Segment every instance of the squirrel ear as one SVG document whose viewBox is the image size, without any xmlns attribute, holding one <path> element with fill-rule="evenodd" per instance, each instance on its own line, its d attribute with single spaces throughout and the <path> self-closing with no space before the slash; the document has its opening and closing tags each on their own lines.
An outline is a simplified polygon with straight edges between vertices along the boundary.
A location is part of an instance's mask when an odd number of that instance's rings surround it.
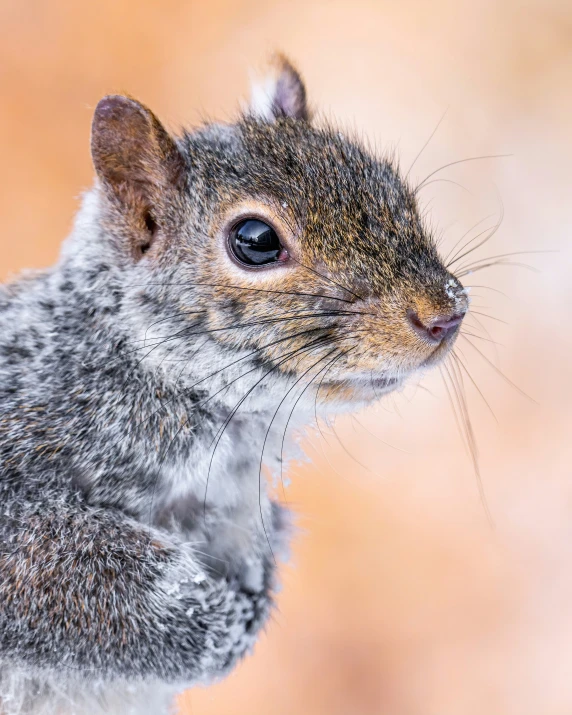
<svg viewBox="0 0 572 715">
<path fill-rule="evenodd" d="M 183 161 L 174 141 L 152 112 L 137 101 L 121 95 L 112 95 L 103 98 L 97 105 L 92 123 L 91 148 L 93 163 L 104 190 L 125 213 L 131 225 L 142 233 L 153 232 L 161 215 L 167 195 L 179 181 L 182 175 Z M 145 244 L 145 236 L 140 240 Z"/>
<path fill-rule="evenodd" d="M 272 64 L 272 71 L 262 83 L 253 84 L 249 109 L 250 114 L 262 120 L 270 122 L 280 117 L 287 117 L 305 120 L 309 119 L 309 114 L 306 97 L 306 89 L 299 73 L 284 55 L 279 54 L 274 57 Z"/>
</svg>

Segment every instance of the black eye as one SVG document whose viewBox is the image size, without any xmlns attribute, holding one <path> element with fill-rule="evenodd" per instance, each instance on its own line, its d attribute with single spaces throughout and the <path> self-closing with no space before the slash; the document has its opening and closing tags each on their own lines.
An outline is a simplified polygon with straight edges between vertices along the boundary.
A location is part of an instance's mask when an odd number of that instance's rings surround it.
<svg viewBox="0 0 572 715">
<path fill-rule="evenodd" d="M 243 264 L 257 266 L 271 263 L 279 260 L 282 249 L 278 236 L 272 227 L 258 219 L 246 219 L 237 224 L 232 230 L 229 237 L 229 245 L 235 257 Z"/>
</svg>

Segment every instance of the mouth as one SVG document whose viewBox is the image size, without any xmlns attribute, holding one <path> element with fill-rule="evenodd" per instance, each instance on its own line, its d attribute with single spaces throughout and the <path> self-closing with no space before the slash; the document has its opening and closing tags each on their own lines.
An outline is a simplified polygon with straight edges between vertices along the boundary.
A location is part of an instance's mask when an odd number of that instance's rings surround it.
<svg viewBox="0 0 572 715">
<path fill-rule="evenodd" d="M 384 390 L 393 390 L 402 383 L 402 380 L 395 377 L 385 376 L 375 376 L 371 375 L 369 379 L 365 381 L 360 381 L 360 386 L 367 387 L 367 384 L 377 391 Z"/>
<path fill-rule="evenodd" d="M 422 369 L 430 368 L 441 363 L 452 350 L 456 340 L 459 330 L 457 330 L 451 337 L 445 340 L 439 345 L 435 349 L 419 366 Z"/>
</svg>

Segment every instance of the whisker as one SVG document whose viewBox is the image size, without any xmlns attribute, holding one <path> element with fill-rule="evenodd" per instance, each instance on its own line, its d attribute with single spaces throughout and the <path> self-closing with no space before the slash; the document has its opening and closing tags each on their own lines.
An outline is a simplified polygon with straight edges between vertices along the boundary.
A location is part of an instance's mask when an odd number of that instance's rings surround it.
<svg viewBox="0 0 572 715">
<path fill-rule="evenodd" d="M 492 339 L 482 336 L 477 335 L 473 333 L 471 333 L 466 330 L 461 330 L 459 334 L 462 335 L 471 337 L 485 341 L 493 344 L 498 346 L 503 344 L 497 342 Z"/>
<path fill-rule="evenodd" d="M 440 178 L 438 179 L 434 179 L 423 184 L 422 186 L 418 187 L 418 190 L 421 190 L 434 183 L 447 183 L 452 184 L 456 186 L 464 191 L 469 194 L 472 194 L 467 188 L 458 182 L 448 179 L 444 179 Z"/>
<path fill-rule="evenodd" d="M 136 367 L 154 350 L 164 344 L 176 340 L 187 339 L 192 336 L 218 333 L 270 324 L 320 317 L 334 317 L 345 316 L 353 314 L 360 314 L 369 315 L 369 313 L 364 313 L 356 311 L 331 311 L 333 312 L 309 313 L 304 313 L 296 315 L 289 315 L 245 323 L 241 323 L 223 327 L 189 332 L 194 326 L 190 325 L 170 336 L 156 338 L 156 342 L 151 349 L 137 364 Z M 146 348 L 147 344 L 126 352 L 121 353 L 116 359 L 118 360 Z M 136 340 L 135 342 L 141 342 L 141 340 Z"/>
<path fill-rule="evenodd" d="M 505 212 L 502 198 L 499 193 L 499 214 L 497 222 L 489 229 L 484 230 L 489 232 L 482 240 L 475 244 L 478 238 L 482 235 L 482 232 L 465 242 L 463 246 L 456 251 L 452 259 L 449 263 L 449 266 L 461 259 L 463 256 L 468 255 L 476 250 L 486 243 L 492 238 L 503 223 Z M 471 244 L 474 244 L 470 249 Z"/>
<path fill-rule="evenodd" d="M 508 295 L 502 291 L 496 288 L 490 286 L 484 285 L 477 285 L 471 284 L 473 285 L 467 285 L 464 287 L 469 288 L 475 288 L 479 289 L 483 288 L 489 290 L 490 290 L 499 294 L 508 299 Z"/>
<path fill-rule="evenodd" d="M 331 343 L 335 341 L 326 339 L 324 340 L 318 340 L 288 355 L 267 372 L 250 388 L 233 409 L 214 439 L 215 443 L 211 456 L 205 487 L 204 509 L 206 517 L 206 501 L 210 474 L 216 450 L 224 432 L 232 419 L 242 404 L 259 384 L 282 363 L 289 359 L 293 356 L 311 350 L 319 345 Z M 271 553 L 274 560 L 274 554 L 272 548 L 264 522 L 260 500 L 260 479 L 259 481 L 259 506 L 261 511 L 262 525 L 268 544 Z"/>
<path fill-rule="evenodd" d="M 494 529 L 494 522 L 488 505 L 480 471 L 477 444 L 468 409 L 464 387 L 463 377 L 458 366 L 455 362 L 451 361 L 450 364 L 452 373 L 450 373 L 452 382 L 462 416 L 469 449 L 471 456 L 481 502 L 490 526 Z M 449 368 L 445 367 L 446 371 Z"/>
<path fill-rule="evenodd" d="M 559 253 L 559 250 L 530 250 L 526 251 L 517 251 L 500 254 L 481 259 L 480 259 L 474 263 L 479 263 L 485 261 L 489 261 L 520 255 L 546 254 L 551 253 Z M 470 270 L 473 264 L 467 264 L 460 267 L 460 270 Z M 457 259 L 458 261 L 462 256 Z"/>
<path fill-rule="evenodd" d="M 464 243 L 456 252 L 451 259 L 447 262 L 446 267 L 449 268 L 464 257 L 472 253 L 491 239 L 500 226 L 500 222 L 498 222 L 492 226 L 490 226 L 481 231 Z M 478 239 L 485 234 L 485 238 L 469 249 L 468 247 L 475 241 Z"/>
<path fill-rule="evenodd" d="M 304 390 L 294 404 L 291 409 L 285 424 L 282 438 L 280 456 L 281 473 L 280 475 L 282 484 L 283 482 L 284 447 L 288 427 L 296 407 L 300 398 L 303 394 L 305 390 Z M 340 359 L 351 351 L 351 349 L 341 353 L 326 365 L 324 374 L 323 374 L 316 392 L 314 403 L 314 411 L 316 419 L 316 423 L 318 423 L 316 402 L 319 391 L 325 377 L 335 362 Z M 314 377 L 317 377 L 321 371 Z"/>
<path fill-rule="evenodd" d="M 470 228 L 466 231 L 463 234 L 456 242 L 445 258 L 445 265 L 448 266 L 450 265 L 450 258 L 454 253 L 461 242 L 474 230 L 479 226 L 490 218 L 492 218 L 494 214 L 489 214 L 489 215 L 480 220 Z M 463 250 L 465 244 L 458 250 Z M 469 242 L 473 240 L 471 238 Z"/>
<path fill-rule="evenodd" d="M 383 444 L 397 451 L 401 452 L 410 455 L 413 454 L 409 451 L 399 447 L 391 444 L 383 440 L 377 435 L 375 434 L 366 426 L 354 415 L 350 414 L 352 422 L 356 422 L 361 428 L 377 440 Z"/>
<path fill-rule="evenodd" d="M 208 488 L 208 484 L 216 450 L 225 431 L 234 416 L 240 407 L 248 397 L 262 382 L 266 377 L 277 369 L 282 364 L 291 358 L 312 349 L 318 345 L 327 344 L 331 339 L 327 337 L 323 338 L 319 338 L 308 344 L 289 353 L 267 371 L 247 391 L 231 411 L 229 415 L 224 422 L 215 435 L 209 447 L 215 446 L 212 451 L 207 474 L 205 490 L 204 507 L 206 514 L 206 501 Z"/>
<path fill-rule="evenodd" d="M 188 416 L 181 423 L 181 424 L 168 444 L 159 461 L 159 465 L 163 464 L 171 448 L 181 432 L 189 423 Z M 197 406 L 202 403 L 203 405 L 206 404 L 218 394 L 229 387 L 229 386 L 248 373 L 243 373 L 230 383 L 216 392 L 207 399 L 198 403 Z M 158 477 L 154 482 L 151 496 L 149 512 L 149 517 L 150 523 L 152 518 L 152 512 Z M 282 362 L 283 362 L 290 357 L 300 351 L 300 349 L 288 354 Z M 209 472 L 207 475 L 207 490 L 208 488 L 208 477 L 210 474 L 210 468 L 212 465 L 212 458 L 209 467 Z M 206 490 L 205 492 L 205 500 L 204 504 L 205 516 L 206 518 Z M 255 384 L 254 388 L 260 383 L 265 376 Z M 251 372 L 258 368 L 256 367 L 247 372 Z M 279 363 L 273 367 L 277 367 L 280 363 Z"/>
<path fill-rule="evenodd" d="M 539 270 L 527 264 L 516 262 L 504 261 L 495 261 L 490 263 L 486 263 L 477 266 L 456 274 L 458 278 L 460 278 L 466 275 L 470 275 L 486 268 L 494 266 L 512 266 L 524 268 L 536 273 L 540 273 Z"/>
<path fill-rule="evenodd" d="M 329 277 L 322 274 L 316 270 L 307 266 L 303 264 L 299 261 L 291 256 L 290 258 L 299 265 L 303 268 L 329 282 L 347 292 L 355 297 L 355 298 L 362 299 L 362 297 L 347 288 L 341 284 L 338 283 Z"/>
<path fill-rule="evenodd" d="M 439 366 L 439 371 L 443 380 L 443 383 L 445 387 L 448 398 L 453 414 L 456 423 L 457 429 L 463 441 L 463 446 L 465 446 L 464 437 L 464 430 L 461 424 L 458 413 L 457 408 L 452 396 L 452 393 L 446 378 L 447 378 L 448 372 L 445 372 L 446 367 L 444 363 Z"/>
<path fill-rule="evenodd" d="M 179 286 L 187 287 L 190 286 L 201 286 L 227 288 L 237 290 L 266 293 L 299 297 L 308 297 L 323 298 L 352 304 L 355 301 L 327 294 L 320 294 L 301 292 L 265 289 L 229 284 L 225 284 L 205 282 L 190 282 L 184 281 L 175 283 L 169 282 L 155 282 L 135 283 L 127 284 L 131 286 L 147 286 L 151 285 L 164 287 Z"/>
<path fill-rule="evenodd" d="M 472 348 L 479 353 L 479 354 L 493 369 L 501 378 L 519 392 L 523 396 L 534 403 L 538 405 L 538 402 L 520 388 L 505 375 L 477 346 L 473 344 L 469 338 L 461 333 L 461 335 Z"/>
<path fill-rule="evenodd" d="M 200 351 L 204 347 L 208 341 L 208 338 L 205 338 L 196 349 L 192 352 L 190 356 L 184 360 L 183 359 L 184 364 L 176 379 L 174 383 L 174 389 L 177 389 L 177 387 L 185 369 L 189 366 L 192 360 Z"/>
<path fill-rule="evenodd" d="M 335 428 L 334 424 L 330 424 L 330 429 L 343 451 L 357 464 L 361 467 L 367 472 L 380 479 L 383 479 L 383 477 L 374 471 L 362 462 L 356 458 L 354 454 L 350 451 L 341 439 Z"/>
<path fill-rule="evenodd" d="M 264 453 L 267 442 L 272 426 L 281 407 L 290 394 L 304 377 L 318 364 L 329 357 L 332 353 L 336 352 L 336 347 L 326 355 L 320 358 L 315 362 L 300 375 L 289 388 L 282 398 L 273 414 L 265 434 L 261 450 L 258 479 L 259 499 L 259 508 L 261 520 L 264 527 L 264 520 L 261 501 L 261 490 L 262 472 Z M 310 381 L 305 387 L 301 394 L 303 394 L 312 381 Z M 282 485 L 283 492 L 285 495 L 283 480 Z"/>
<path fill-rule="evenodd" d="M 505 158 L 513 156 L 512 154 L 498 154 L 496 155 L 487 155 L 464 158 L 464 159 L 454 161 L 440 167 L 429 174 L 418 186 L 415 190 L 416 193 L 424 184 L 427 180 L 436 174 L 445 169 L 458 164 L 487 159 Z"/>
<path fill-rule="evenodd" d="M 287 313 L 276 317 L 266 318 L 245 323 L 238 323 L 228 326 L 203 330 L 190 334 L 191 335 L 200 335 L 252 327 L 268 324 L 273 324 L 293 320 L 297 320 L 306 318 L 329 317 L 336 317 L 352 315 L 363 315 L 372 316 L 373 314 L 363 311 L 343 311 L 304 312 L 300 312 L 292 314 Z M 175 339 L 181 335 L 186 333 L 185 338 L 189 335 L 186 331 L 194 327 L 190 325 L 170 336 L 156 336 L 155 341 L 161 341 Z M 145 338 L 132 340 L 129 344 L 134 344 L 138 342 L 144 342 Z M 148 345 L 143 345 L 133 351 L 144 349 Z"/>
<path fill-rule="evenodd" d="M 291 334 L 279 339 L 265 344 L 245 355 L 210 373 L 183 390 L 180 394 L 184 395 L 191 391 L 199 385 L 212 377 L 260 352 L 266 348 L 270 348 L 292 339 L 306 335 L 322 331 L 324 328 L 314 328 Z M 144 425 L 180 395 L 175 395 L 169 399 L 161 402 L 161 406 L 155 410 L 144 420 L 137 425 L 140 426 Z M 230 383 L 217 391 L 206 400 L 207 402 L 226 389 L 239 379 L 257 370 L 259 366 L 255 366 L 237 377 Z M 196 406 L 202 405 L 205 401 L 201 399 Z M 129 431 L 122 439 L 126 439 L 130 433 Z"/>
<path fill-rule="evenodd" d="M 475 315 L 479 315 L 488 319 L 508 325 L 507 321 L 505 321 L 499 318 L 477 311 L 475 311 L 471 309 L 469 313 L 469 315 L 473 316 Z M 481 323 L 478 320 L 479 324 Z"/>
<path fill-rule="evenodd" d="M 481 331 L 485 333 L 492 345 L 494 350 L 495 359 L 499 362 L 499 352 L 498 347 L 502 345 L 494 341 L 489 331 L 483 324 L 476 316 L 471 310 L 467 317 L 470 317 Z"/>
<path fill-rule="evenodd" d="M 406 181 L 409 176 L 411 171 L 415 164 L 431 141 L 434 136 L 438 130 L 446 115 L 448 111 L 448 107 L 443 113 L 430 135 L 423 145 L 411 164 L 406 174 L 405 175 L 404 180 Z"/>
<path fill-rule="evenodd" d="M 476 315 L 482 315 L 489 318 L 505 324 L 505 321 L 501 321 L 500 319 L 496 319 L 491 316 L 473 311 L 471 310 L 468 315 L 480 329 L 492 342 L 495 356 L 495 358 L 498 362 L 500 358 L 499 357 L 498 345 L 493 339 L 491 333 L 483 323 Z"/>
<path fill-rule="evenodd" d="M 451 352 L 451 356 L 460 366 L 471 381 L 477 391 L 481 397 L 486 406 L 497 423 L 499 422 L 497 417 L 489 403 L 486 399 L 483 393 L 470 373 L 468 369 L 461 359 L 460 356 L 454 352 Z"/>
<path fill-rule="evenodd" d="M 282 342 L 298 335 L 302 335 L 308 332 L 330 329 L 335 326 L 326 326 L 322 327 L 315 328 L 310 331 L 303 331 L 299 333 L 294 334 L 294 336 L 289 335 L 282 339 L 276 342 Z M 229 365 L 235 364 L 258 352 L 265 347 L 270 347 L 278 343 L 271 343 L 266 346 L 262 346 L 262 348 L 258 348 L 252 352 L 247 355 L 240 358 Z M 141 363 L 155 348 L 159 347 L 166 341 L 162 341 L 157 344 L 145 355 L 137 362 L 136 367 L 141 364 Z M 336 312 L 325 314 L 326 313 L 315 314 L 311 314 L 311 317 L 335 317 L 339 314 Z M 273 319 L 269 321 L 258 321 L 257 323 L 245 324 L 249 327 L 254 324 L 258 325 L 267 322 L 275 322 L 279 319 Z M 286 318 L 289 320 L 299 319 L 303 318 L 310 317 L 307 313 L 302 316 L 295 316 Z M 200 331 L 193 333 L 187 333 L 186 338 L 189 335 L 198 335 L 208 333 L 213 331 Z M 222 371 L 222 368 L 209 375 L 208 377 L 211 377 L 216 374 Z M 204 378 L 195 383 L 193 387 L 202 382 L 208 378 Z M 342 311 L 343 316 L 348 313 Z M 224 328 L 214 329 L 217 330 L 224 330 Z M 157 410 L 152 414 L 157 414 L 158 410 Z M 219 390 L 215 395 L 222 391 L 223 390 Z M 349 313 L 353 313 L 355 311 L 348 311 Z M 231 328 L 235 328 L 238 326 L 231 326 Z M 164 408 L 163 404 L 160 409 Z M 252 370 L 247 371 L 252 373 Z M 182 373 L 182 371 L 179 376 L 179 378 Z M 168 404 L 171 400 L 166 403 Z"/>
<path fill-rule="evenodd" d="M 198 311 L 179 311 L 176 313 L 171 314 L 159 320 L 155 321 L 148 326 L 145 332 L 143 340 L 144 344 L 146 343 L 148 333 L 151 328 L 158 324 L 165 322 L 169 320 L 182 319 L 184 318 L 184 316 L 195 314 L 204 314 L 208 311 L 204 310 L 200 310 Z M 138 341 L 132 341 L 135 342 L 140 342 Z"/>
<path fill-rule="evenodd" d="M 316 426 L 321 436 L 322 440 L 327 446 L 331 448 L 330 442 L 326 437 L 322 429 L 317 413 L 317 402 L 320 390 L 324 380 L 331 366 L 329 365 L 322 377 L 319 384 L 314 397 L 314 411 Z M 333 465 L 327 453 L 322 444 L 317 442 L 323 456 L 333 473 L 340 477 L 344 481 L 348 481 L 346 477 Z M 336 357 L 332 362 L 332 364 L 338 359 L 355 349 L 354 347 L 346 352 Z M 332 427 L 325 416 L 324 418 L 325 422 L 331 431 Z M 285 434 L 283 434 L 282 452 L 283 453 Z"/>
</svg>

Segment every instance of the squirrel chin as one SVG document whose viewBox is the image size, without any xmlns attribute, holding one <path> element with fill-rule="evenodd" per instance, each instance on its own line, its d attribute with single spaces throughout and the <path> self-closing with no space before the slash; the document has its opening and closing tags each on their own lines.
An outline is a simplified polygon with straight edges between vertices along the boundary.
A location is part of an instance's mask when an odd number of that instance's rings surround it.
<svg viewBox="0 0 572 715">
<path fill-rule="evenodd" d="M 369 405 L 378 401 L 381 397 L 398 390 L 402 387 L 405 381 L 405 377 L 388 377 L 371 375 L 338 382 L 325 383 L 320 387 L 319 400 L 323 405 L 332 406 L 336 404 L 350 410 Z"/>
</svg>

